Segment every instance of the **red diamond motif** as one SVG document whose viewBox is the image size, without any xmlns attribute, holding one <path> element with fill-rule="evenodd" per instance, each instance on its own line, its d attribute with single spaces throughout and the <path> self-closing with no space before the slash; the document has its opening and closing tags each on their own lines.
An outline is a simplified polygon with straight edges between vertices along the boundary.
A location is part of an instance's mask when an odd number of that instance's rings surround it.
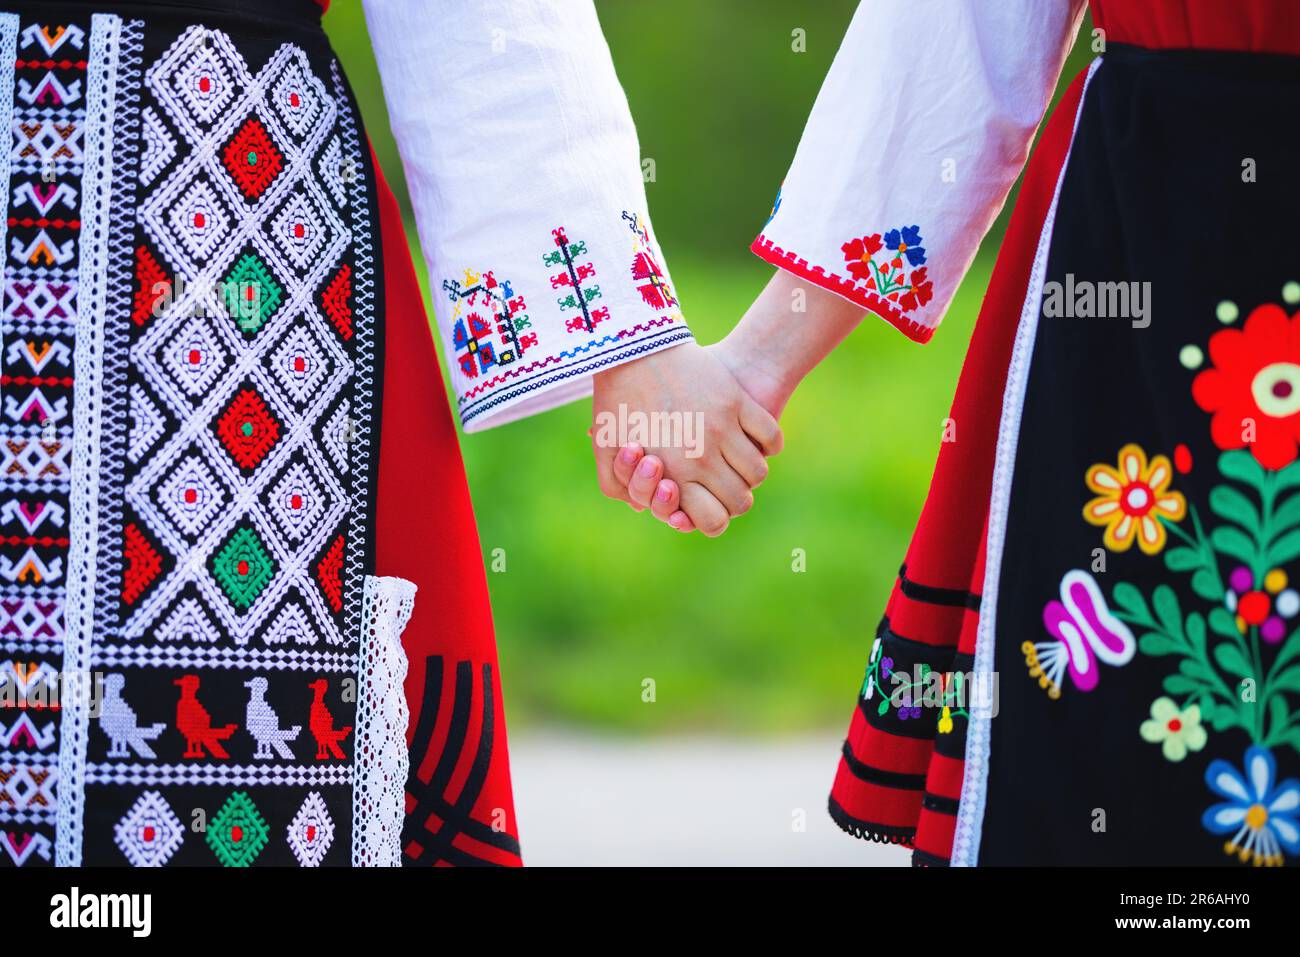
<svg viewBox="0 0 1300 957">
<path fill-rule="evenodd" d="M 344 536 L 340 534 L 334 539 L 326 553 L 318 564 L 317 569 L 318 581 L 327 598 L 328 603 L 335 613 L 340 612 L 343 606 L 341 575 L 345 544 Z"/>
<path fill-rule="evenodd" d="M 238 465 L 245 470 L 254 469 L 278 441 L 281 431 L 281 426 L 264 401 L 253 389 L 247 388 L 239 392 L 217 421 L 216 431 L 224 446 Z"/>
<path fill-rule="evenodd" d="M 137 288 L 135 293 L 132 320 L 138 326 L 142 326 L 154 316 L 159 302 L 171 294 L 171 284 L 164 271 L 148 248 L 142 244 L 136 251 L 136 268 Z"/>
<path fill-rule="evenodd" d="M 348 341 L 353 335 L 353 318 L 349 299 L 352 290 L 350 266 L 345 263 L 340 268 L 323 292 L 321 298 L 321 304 L 323 309 L 343 340 Z"/>
<path fill-rule="evenodd" d="M 283 159 L 261 123 L 255 118 L 248 118 L 224 149 L 222 156 L 224 164 L 248 199 L 255 200 L 269 187 L 283 166 Z"/>
<path fill-rule="evenodd" d="M 133 523 L 128 523 L 123 530 L 123 557 L 125 561 L 121 597 L 126 605 L 133 605 L 160 573 L 162 568 L 161 557 L 139 528 Z"/>
</svg>

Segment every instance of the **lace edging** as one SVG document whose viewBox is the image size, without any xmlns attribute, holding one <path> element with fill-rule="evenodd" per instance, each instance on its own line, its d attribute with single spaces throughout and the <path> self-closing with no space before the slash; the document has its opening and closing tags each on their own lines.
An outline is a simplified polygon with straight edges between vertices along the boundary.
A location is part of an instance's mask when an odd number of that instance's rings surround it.
<svg viewBox="0 0 1300 957">
<path fill-rule="evenodd" d="M 413 610 L 416 585 L 402 578 L 366 576 L 362 600 L 359 669 L 360 684 L 356 722 L 352 866 L 401 866 L 401 834 L 405 813 L 405 788 L 410 769 L 406 737 L 410 714 L 403 687 L 409 664 L 400 638 Z"/>
<path fill-rule="evenodd" d="M 859 839 L 876 843 L 897 845 L 912 848 L 915 835 L 915 828 L 874 824 L 856 819 L 850 815 L 831 796 L 828 800 L 828 814 L 841 830 Z"/>
</svg>

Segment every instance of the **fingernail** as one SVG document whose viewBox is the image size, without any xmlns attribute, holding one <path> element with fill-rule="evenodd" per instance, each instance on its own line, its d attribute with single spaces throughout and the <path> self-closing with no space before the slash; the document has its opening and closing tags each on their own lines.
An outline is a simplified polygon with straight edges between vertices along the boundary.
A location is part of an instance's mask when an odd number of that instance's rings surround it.
<svg viewBox="0 0 1300 957">
<path fill-rule="evenodd" d="M 626 464 L 633 464 L 637 458 L 637 449 L 632 446 L 625 446 L 620 452 L 620 459 Z"/>
<path fill-rule="evenodd" d="M 666 502 L 671 499 L 672 491 L 671 486 L 666 482 L 662 482 L 657 486 L 656 499 L 662 502 Z"/>
<path fill-rule="evenodd" d="M 655 463 L 649 459 L 643 459 L 637 470 L 640 476 L 648 478 L 652 477 L 656 472 Z"/>
<path fill-rule="evenodd" d="M 685 521 L 684 517 L 678 514 L 670 515 L 669 524 L 673 527 L 679 529 L 684 525 Z"/>
</svg>

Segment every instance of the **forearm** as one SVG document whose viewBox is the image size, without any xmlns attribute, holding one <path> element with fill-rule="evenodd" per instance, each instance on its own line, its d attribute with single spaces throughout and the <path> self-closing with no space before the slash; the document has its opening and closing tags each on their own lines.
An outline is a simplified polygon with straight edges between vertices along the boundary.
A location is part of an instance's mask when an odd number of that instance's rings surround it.
<svg viewBox="0 0 1300 957">
<path fill-rule="evenodd" d="M 747 388 L 774 416 L 778 416 L 800 381 L 854 329 L 865 313 L 861 307 L 779 268 L 737 324 L 720 345 L 725 352 L 728 363 Z"/>
</svg>

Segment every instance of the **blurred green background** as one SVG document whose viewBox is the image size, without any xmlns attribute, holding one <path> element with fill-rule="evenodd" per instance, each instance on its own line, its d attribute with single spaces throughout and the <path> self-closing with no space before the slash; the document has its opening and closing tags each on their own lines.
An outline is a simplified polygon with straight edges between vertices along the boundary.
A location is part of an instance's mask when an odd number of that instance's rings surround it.
<svg viewBox="0 0 1300 957">
<path fill-rule="evenodd" d="M 704 729 L 764 734 L 846 724 L 875 627 L 924 499 L 957 376 L 1005 223 L 1005 210 L 932 343 L 921 348 L 872 317 L 804 382 L 782 420 L 787 442 L 752 510 L 718 540 L 681 535 L 598 494 L 589 447 L 589 400 L 461 440 L 485 554 L 505 548 L 508 571 L 489 575 L 511 730 L 544 724 L 651 733 Z M 691 326 L 703 343 L 724 336 L 773 272 L 749 252 L 795 150 L 804 122 L 857 3 L 853 0 L 653 0 L 597 0 L 600 18 L 637 124 L 643 156 L 655 159 L 657 181 L 647 184 L 650 211 Z M 355 88 L 380 161 L 403 202 L 407 199 L 358 0 L 335 0 L 324 22 Z M 1086 22 L 1057 93 L 1091 57 Z M 655 680 L 655 703 L 642 702 L 642 681 Z M 794 549 L 806 553 L 806 572 L 791 571 Z M 791 50 L 795 29 L 805 30 L 806 52 Z M 419 274 L 424 277 L 414 227 L 409 229 Z"/>
</svg>

